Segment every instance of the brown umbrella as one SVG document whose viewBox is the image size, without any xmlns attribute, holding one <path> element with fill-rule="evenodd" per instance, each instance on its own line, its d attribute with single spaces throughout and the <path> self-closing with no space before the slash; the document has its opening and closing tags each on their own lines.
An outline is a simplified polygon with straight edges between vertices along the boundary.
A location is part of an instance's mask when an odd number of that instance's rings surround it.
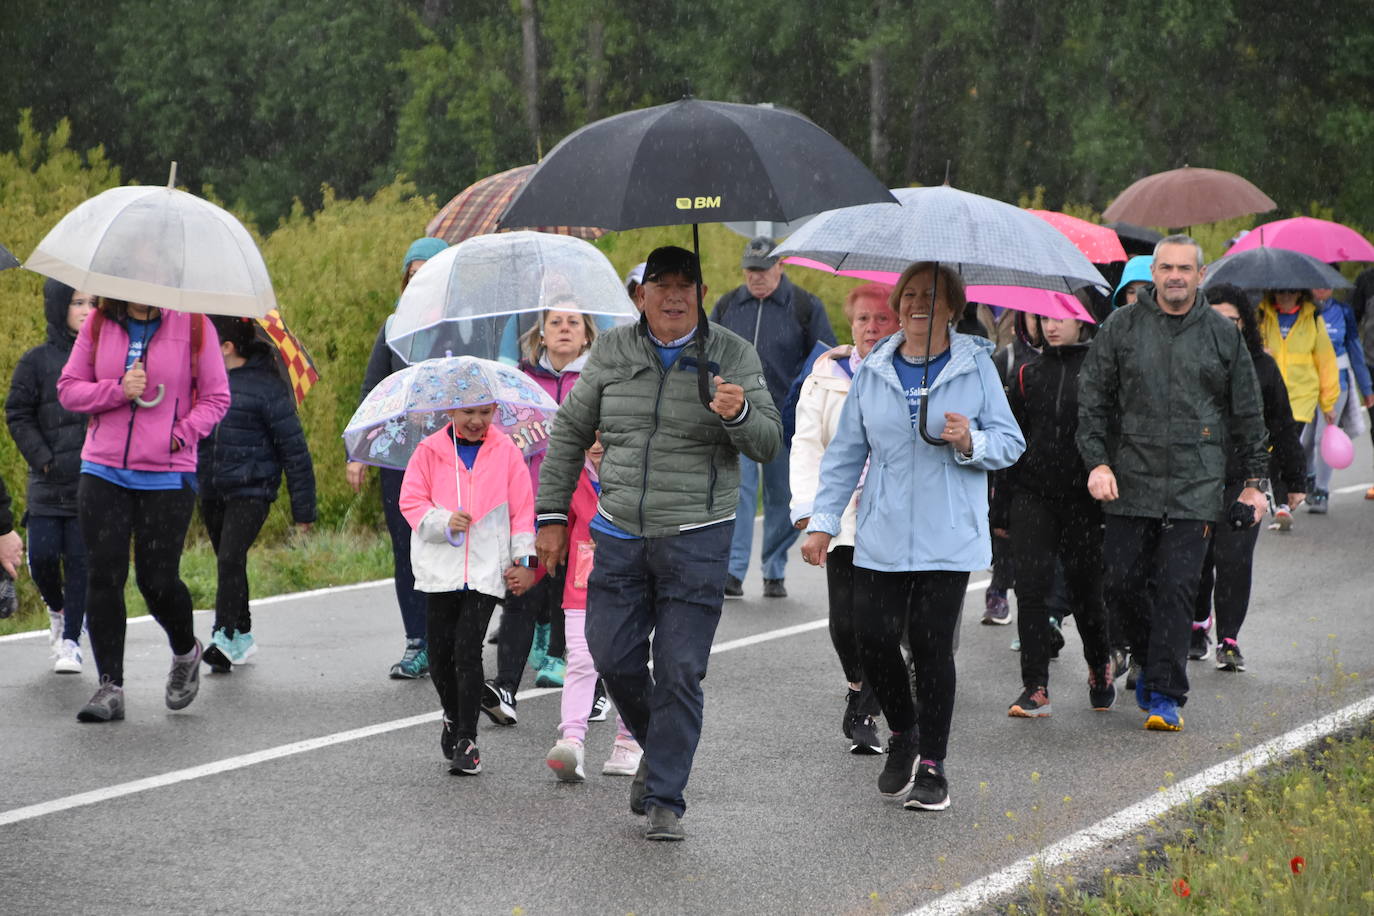
<svg viewBox="0 0 1374 916">
<path fill-rule="evenodd" d="M 513 198 L 525 185 L 537 166 L 525 165 L 483 178 L 456 195 L 439 211 L 426 227 L 426 235 L 440 238 L 453 245 L 473 236 L 498 232 L 498 218 Z M 588 227 L 568 226 L 540 226 L 518 227 L 511 226 L 504 229 L 524 228 L 549 233 L 567 235 L 590 241 L 602 236 L 606 230 Z"/>
<path fill-rule="evenodd" d="M 1188 227 L 1275 209 L 1276 203 L 1245 178 L 1230 172 L 1186 166 L 1142 178 L 1123 191 L 1103 213 L 1104 220 L 1129 222 L 1143 226 Z"/>
</svg>

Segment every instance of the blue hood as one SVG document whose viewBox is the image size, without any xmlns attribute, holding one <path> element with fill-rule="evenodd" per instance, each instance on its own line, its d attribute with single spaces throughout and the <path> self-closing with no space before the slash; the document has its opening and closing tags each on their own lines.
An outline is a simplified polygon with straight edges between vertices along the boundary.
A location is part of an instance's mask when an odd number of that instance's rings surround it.
<svg viewBox="0 0 1374 916">
<path fill-rule="evenodd" d="M 1122 289 L 1130 283 L 1139 281 L 1152 282 L 1151 269 L 1153 256 L 1142 255 L 1133 257 L 1126 263 L 1121 279 L 1113 293 L 1111 301 L 1113 306 L 1117 308 L 1120 304 L 1119 297 Z"/>
</svg>

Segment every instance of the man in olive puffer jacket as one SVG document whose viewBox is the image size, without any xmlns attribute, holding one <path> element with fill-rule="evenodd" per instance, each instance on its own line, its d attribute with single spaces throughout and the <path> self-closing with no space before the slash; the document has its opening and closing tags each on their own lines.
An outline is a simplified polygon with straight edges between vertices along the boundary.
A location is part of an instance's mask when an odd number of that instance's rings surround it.
<svg viewBox="0 0 1374 916">
<path fill-rule="evenodd" d="M 768 391 L 758 356 L 746 340 L 719 326 L 712 326 L 705 341 L 707 362 L 716 389 L 708 409 L 698 398 L 699 269 L 694 255 L 682 248 L 664 247 L 651 252 L 637 296 L 645 314 L 637 325 L 616 328 L 598 337 L 576 385 L 561 405 L 543 466 L 536 503 L 539 556 L 548 568 L 562 563 L 567 549 L 566 512 L 583 465 L 583 454 L 599 431 L 605 452 L 600 471 L 598 516 L 591 522 L 596 558 L 588 584 L 586 637 L 610 696 L 646 753 L 630 795 L 633 812 L 650 814 L 649 839 L 682 839 L 683 793 L 700 733 L 703 706 L 702 681 L 720 613 L 737 502 L 739 455 L 765 463 L 782 447 L 782 423 Z M 652 678 L 647 667 L 651 652 L 656 664 Z"/>
</svg>

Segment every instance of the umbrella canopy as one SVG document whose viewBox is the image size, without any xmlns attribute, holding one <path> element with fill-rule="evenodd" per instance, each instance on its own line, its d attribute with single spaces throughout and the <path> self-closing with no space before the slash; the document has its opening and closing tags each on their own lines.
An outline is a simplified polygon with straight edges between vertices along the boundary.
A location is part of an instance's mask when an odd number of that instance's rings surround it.
<svg viewBox="0 0 1374 916">
<path fill-rule="evenodd" d="M 571 237 L 528 231 L 515 232 L 477 236 L 443 250 L 425 263 L 408 284 L 387 327 L 386 341 L 408 364 L 449 353 L 515 361 L 515 336 L 535 322 L 533 315 L 550 308 L 606 318 L 608 323 L 631 322 L 639 316 L 610 260 L 590 243 Z M 533 316 L 522 323 L 514 318 L 522 313 Z"/>
<path fill-rule="evenodd" d="M 425 235 L 440 238 L 452 245 L 474 236 L 500 231 L 497 226 L 498 218 L 536 170 L 536 165 L 524 165 L 486 177 L 469 186 L 451 199 L 427 225 Z M 551 225 L 512 227 L 524 228 L 547 233 L 566 235 L 586 240 L 593 240 L 604 235 L 605 230 L 583 226 Z"/>
<path fill-rule="evenodd" d="M 819 214 L 778 247 L 773 253 L 810 258 L 842 272 L 861 271 L 901 272 L 914 261 L 937 261 L 957 270 L 968 284 L 1033 287 L 1068 293 L 1090 284 L 1106 288 L 1106 280 L 1069 239 L 1042 219 L 1010 204 L 944 186 L 940 187 L 895 189 L 893 193 L 901 205 L 873 204 L 843 208 Z"/>
<path fill-rule="evenodd" d="M 422 361 L 388 376 L 364 398 L 342 433 L 349 459 L 383 467 L 403 469 L 420 441 L 449 422 L 445 410 L 495 404 L 497 409 L 492 423 L 512 438 L 527 457 L 544 451 L 558 405 L 541 387 L 520 371 L 496 362 L 469 356 L 459 356 Z"/>
<path fill-rule="evenodd" d="M 1312 289 L 1341 288 L 1353 286 L 1341 274 L 1321 261 L 1308 255 L 1286 249 L 1263 247 L 1237 253 L 1230 253 L 1208 266 L 1203 286 L 1207 288 L 1219 284 L 1231 284 L 1246 289 Z"/>
<path fill-rule="evenodd" d="M 1152 229 L 1127 222 L 1117 221 L 1102 224 L 1114 231 L 1117 235 L 1127 253 L 1132 256 L 1145 255 L 1152 255 L 1155 244 L 1163 238 L 1163 234 Z"/>
<path fill-rule="evenodd" d="M 20 262 L 14 254 L 4 246 L 0 244 L 0 271 L 20 266 Z"/>
<path fill-rule="evenodd" d="M 1093 263 L 1104 264 L 1127 261 L 1127 255 L 1119 237 L 1112 229 L 1059 212 L 1033 209 L 1029 211 L 1044 220 L 1065 235 Z"/>
<path fill-rule="evenodd" d="M 987 285 L 966 286 L 967 300 L 1031 313 L 1050 318 L 1073 318 L 1095 324 L 1093 316 L 1074 296 L 1045 290 L 1022 287 Z M 869 270 L 837 270 L 821 262 L 799 257 L 785 258 L 786 263 L 896 287 L 901 272 Z"/>
<path fill-rule="evenodd" d="M 1276 207 L 1275 202 L 1245 178 L 1229 171 L 1185 167 L 1159 173 L 1140 179 L 1121 192 L 1102 215 L 1109 221 L 1125 221 L 1146 226 L 1187 227 L 1271 210 Z"/>
<path fill-rule="evenodd" d="M 778 108 L 690 99 L 623 113 L 586 125 L 565 138 L 548 154 L 500 220 L 501 227 L 576 221 L 615 230 L 662 225 L 749 220 L 787 221 L 828 209 L 860 203 L 891 200 L 891 195 L 861 161 L 827 132 L 797 113 Z"/>
<path fill-rule="evenodd" d="M 278 310 L 274 309 L 255 321 L 255 336 L 272 346 L 275 352 L 278 372 L 291 388 L 297 405 L 302 403 L 307 393 L 319 379 L 319 374 L 313 361 L 305 347 L 284 322 Z"/>
<path fill-rule="evenodd" d="M 1309 255 L 1325 263 L 1352 261 L 1374 261 L 1374 246 L 1357 231 L 1338 223 L 1309 217 L 1297 217 L 1267 223 L 1257 227 L 1231 247 L 1228 255 L 1263 247 L 1288 249 Z"/>
<path fill-rule="evenodd" d="M 264 261 L 250 234 L 232 214 L 207 201 L 174 188 L 134 186 L 108 189 L 71 210 L 42 240 L 24 265 L 29 269 L 61 281 L 74 288 L 107 297 L 179 311 L 260 318 L 277 305 Z"/>
</svg>

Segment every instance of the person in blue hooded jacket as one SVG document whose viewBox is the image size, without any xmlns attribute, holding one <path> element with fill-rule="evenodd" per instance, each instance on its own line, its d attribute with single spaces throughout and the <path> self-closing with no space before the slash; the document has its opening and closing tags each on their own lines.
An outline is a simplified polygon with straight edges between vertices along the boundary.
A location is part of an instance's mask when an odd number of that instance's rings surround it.
<svg viewBox="0 0 1374 916">
<path fill-rule="evenodd" d="M 1137 291 L 1152 282 L 1150 267 L 1153 261 L 1153 255 L 1134 256 L 1126 263 L 1120 280 L 1111 298 L 1111 303 L 1114 309 L 1134 304 Z"/>
<path fill-rule="evenodd" d="M 892 733 L 878 790 L 914 809 L 942 810 L 950 804 L 944 766 L 955 695 L 954 640 L 970 572 L 991 565 L 987 472 L 1012 466 L 1025 449 L 1024 437 L 1010 409 L 1000 377 L 992 361 L 990 341 L 952 332 L 950 324 L 966 305 L 962 279 L 946 266 L 921 261 L 908 267 L 896 285 L 892 303 L 901 331 L 877 344 L 855 376 L 836 431 L 821 464 L 819 487 L 802 553 L 807 562 L 821 566 L 846 504 L 863 476 L 854 550 L 855 605 L 868 610 L 856 620 L 861 662 Z M 915 671 L 916 704 L 899 644 L 908 630 Z"/>
</svg>

